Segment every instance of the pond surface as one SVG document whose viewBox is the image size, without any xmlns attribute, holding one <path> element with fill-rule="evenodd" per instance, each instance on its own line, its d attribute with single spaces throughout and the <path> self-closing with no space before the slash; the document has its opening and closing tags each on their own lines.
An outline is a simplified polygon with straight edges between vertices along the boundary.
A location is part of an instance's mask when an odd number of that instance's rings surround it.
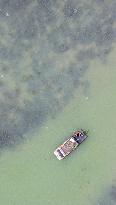
<svg viewBox="0 0 116 205">
<path fill-rule="evenodd" d="M 1 0 L 0 5 L 0 111 L 0 183 L 0 203 L 3 205 L 29 205 L 34 204 L 55 205 L 115 205 L 116 203 L 116 139 L 115 135 L 116 97 L 116 71 L 115 67 L 116 63 L 116 2 L 113 0 L 99 1 L 101 0 L 79 0 L 65 1 L 39 0 L 35 1 L 13 0 L 9 0 L 5 1 Z M 81 146 L 63 161 L 58 161 L 53 154 L 54 149 L 78 128 L 89 129 L 89 137 Z"/>
</svg>

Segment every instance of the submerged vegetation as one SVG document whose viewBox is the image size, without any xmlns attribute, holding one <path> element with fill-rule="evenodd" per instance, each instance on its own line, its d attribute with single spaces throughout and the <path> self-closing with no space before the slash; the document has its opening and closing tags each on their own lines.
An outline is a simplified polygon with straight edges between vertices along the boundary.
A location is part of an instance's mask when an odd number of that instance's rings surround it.
<svg viewBox="0 0 116 205">
<path fill-rule="evenodd" d="M 100 200 L 98 201 L 100 202 L 96 204 L 103 205 L 115 205 L 116 203 L 116 183 L 115 185 L 116 181 L 114 184 L 113 182 L 113 185 L 107 190 L 105 195 L 101 197 L 103 198 Z"/>
<path fill-rule="evenodd" d="M 0 147 L 9 146 L 18 142 L 29 129 L 42 125 L 48 115 L 54 117 L 69 101 L 73 96 L 73 92 L 80 86 L 83 88 L 88 87 L 89 83 L 84 79 L 84 75 L 89 65 L 90 59 L 97 58 L 103 62 L 107 59 L 107 56 L 111 50 L 113 42 L 116 40 L 116 29 L 114 25 L 116 22 L 116 4 L 115 0 L 108 1 L 90 0 L 87 1 L 83 0 L 68 0 L 64 1 L 50 0 L 36 0 L 32 1 L 22 0 L 1 0 L 0 3 L 0 130 L 8 130 L 0 134 Z"/>
</svg>

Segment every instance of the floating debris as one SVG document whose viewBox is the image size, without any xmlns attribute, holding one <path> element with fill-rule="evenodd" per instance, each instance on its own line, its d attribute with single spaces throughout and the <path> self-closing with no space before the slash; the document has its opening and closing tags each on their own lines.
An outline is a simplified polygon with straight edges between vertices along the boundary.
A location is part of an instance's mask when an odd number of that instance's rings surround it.
<svg viewBox="0 0 116 205">
<path fill-rule="evenodd" d="M 83 130 L 77 130 L 79 131 L 74 132 L 74 134 L 67 140 L 54 151 L 54 155 L 60 160 L 63 159 L 68 155 L 80 145 L 87 137 L 87 131 Z"/>
</svg>

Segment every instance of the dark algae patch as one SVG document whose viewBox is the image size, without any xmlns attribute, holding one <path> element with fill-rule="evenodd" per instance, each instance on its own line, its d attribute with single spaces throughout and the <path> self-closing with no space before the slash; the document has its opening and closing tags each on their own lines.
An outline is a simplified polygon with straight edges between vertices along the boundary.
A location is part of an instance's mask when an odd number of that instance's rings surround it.
<svg viewBox="0 0 116 205">
<path fill-rule="evenodd" d="M 38 126 L 39 128 L 45 122 L 48 116 L 55 117 L 55 115 L 67 105 L 70 99 L 72 99 L 74 91 L 81 86 L 84 90 L 84 85 L 87 85 L 91 82 L 87 82 L 84 78 L 84 75 L 89 66 L 91 59 L 97 58 L 104 62 L 111 50 L 116 38 L 116 29 L 114 25 L 116 22 L 116 4 L 115 0 L 111 0 L 110 2 L 97 0 L 91 1 L 78 0 L 78 1 L 70 0 L 63 1 L 53 0 L 37 0 L 32 1 L 22 0 L 1 0 L 0 3 L 0 147 L 9 147 L 16 144 L 22 140 L 25 133 L 26 133 L 31 129 Z"/>
<path fill-rule="evenodd" d="M 107 191 L 104 195 L 100 201 L 99 199 L 99 203 L 96 204 L 103 205 L 115 205 L 116 203 L 116 184 L 112 183 L 114 184 L 108 189 L 107 190 Z"/>
</svg>

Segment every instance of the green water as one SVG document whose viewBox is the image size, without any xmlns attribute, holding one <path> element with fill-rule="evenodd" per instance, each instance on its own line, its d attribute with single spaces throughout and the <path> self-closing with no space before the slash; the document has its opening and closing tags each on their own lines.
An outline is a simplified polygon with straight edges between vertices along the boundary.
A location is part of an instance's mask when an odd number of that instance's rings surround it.
<svg viewBox="0 0 116 205">
<path fill-rule="evenodd" d="M 90 88 L 85 95 L 82 90 L 74 93 L 74 97 L 70 102 L 55 119 L 49 118 L 44 124 L 40 130 L 36 129 L 27 135 L 27 141 L 19 146 L 16 150 L 10 151 L 5 151 L 1 153 L 0 162 L 0 203 L 3 205 L 43 205 L 60 205 L 91 205 L 96 204 L 99 199 L 105 195 L 107 188 L 111 186 L 116 177 L 116 157 L 115 153 L 116 149 L 115 121 L 116 111 L 116 71 L 115 69 L 116 61 L 115 57 L 116 53 L 116 49 L 113 49 L 107 59 L 107 62 L 103 64 L 98 60 L 92 61 L 85 76 L 90 82 Z M 78 150 L 74 151 L 66 160 L 58 161 L 53 154 L 54 149 L 75 130 L 82 127 L 82 128 L 89 129 L 89 138 L 80 146 Z"/>
<path fill-rule="evenodd" d="M 0 0 L 0 186 L 0 204 L 5 205 L 39 205 L 58 204 L 65 205 L 116 205 L 116 177 L 115 152 L 116 148 L 115 125 L 115 110 L 116 99 L 115 95 L 116 81 L 116 73 L 115 69 L 116 61 L 116 0 L 110 0 L 42 0 Z M 89 137 L 80 147 L 63 161 L 58 161 L 53 154 L 55 148 L 59 145 L 78 128 L 89 129 Z"/>
</svg>

